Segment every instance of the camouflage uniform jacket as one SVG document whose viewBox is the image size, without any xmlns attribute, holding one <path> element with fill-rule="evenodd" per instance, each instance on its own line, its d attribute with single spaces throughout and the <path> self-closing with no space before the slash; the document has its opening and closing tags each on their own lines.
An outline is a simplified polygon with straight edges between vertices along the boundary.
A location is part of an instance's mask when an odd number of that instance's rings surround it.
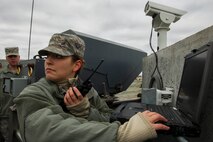
<svg viewBox="0 0 213 142">
<path fill-rule="evenodd" d="M 77 142 L 94 142 L 109 141 L 111 142 L 116 141 L 118 128 L 121 124 L 119 122 L 115 122 L 111 123 L 107 122 L 109 119 L 109 114 L 110 110 L 104 101 L 102 101 L 98 95 L 94 90 L 90 90 L 88 94 L 89 98 L 91 104 L 90 113 L 87 119 L 76 117 L 66 111 L 62 105 L 63 101 L 63 95 L 61 94 L 58 86 L 52 82 L 49 81 L 43 78 L 36 83 L 32 84 L 24 89 L 19 96 L 14 99 L 14 103 L 16 104 L 19 122 L 21 135 L 25 142 L 70 142 L 68 141 Z"/>
<path fill-rule="evenodd" d="M 19 74 L 11 72 L 8 67 L 9 66 L 6 67 L 2 69 L 1 68 L 0 74 L 0 78 L 9 77 L 7 78 L 14 77 L 20 77 Z"/>
<path fill-rule="evenodd" d="M 20 75 L 16 73 L 11 72 L 8 67 L 7 65 L 7 67 L 2 69 L 0 73 L 0 132 L 3 137 L 4 137 L 5 141 L 6 142 L 9 140 L 9 114 L 10 112 L 9 107 L 13 105 L 13 101 L 14 97 L 10 94 L 3 93 L 3 78 L 20 78 Z"/>
<path fill-rule="evenodd" d="M 13 97 L 11 95 L 7 94 L 3 94 L 3 78 L 20 78 L 20 75 L 16 73 L 11 72 L 8 68 L 8 67 L 4 68 L 3 68 L 0 73 L 0 87 L 1 85 L 0 90 L 1 88 L 0 93 L 0 116 L 6 115 L 9 107 L 9 105 L 11 105 Z"/>
</svg>

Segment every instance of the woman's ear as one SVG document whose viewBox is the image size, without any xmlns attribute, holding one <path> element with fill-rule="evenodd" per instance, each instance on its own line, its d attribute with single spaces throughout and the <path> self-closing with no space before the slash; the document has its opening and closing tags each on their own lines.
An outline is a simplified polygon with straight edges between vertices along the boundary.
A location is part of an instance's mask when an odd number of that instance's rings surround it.
<svg viewBox="0 0 213 142">
<path fill-rule="evenodd" d="M 81 68 L 83 64 L 84 63 L 80 60 L 77 60 L 74 64 L 73 72 L 74 70 L 74 72 L 78 72 Z"/>
</svg>

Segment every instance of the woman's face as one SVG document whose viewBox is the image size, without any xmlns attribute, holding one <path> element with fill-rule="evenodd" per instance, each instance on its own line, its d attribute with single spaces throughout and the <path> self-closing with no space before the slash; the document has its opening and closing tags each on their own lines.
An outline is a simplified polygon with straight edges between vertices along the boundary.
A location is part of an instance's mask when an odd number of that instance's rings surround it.
<svg viewBox="0 0 213 142">
<path fill-rule="evenodd" d="M 49 80 L 56 82 L 60 82 L 66 80 L 75 76 L 76 70 L 76 63 L 73 62 L 71 56 L 65 57 L 56 54 L 50 53 L 49 53 L 45 61 L 45 70 L 46 78 Z"/>
</svg>

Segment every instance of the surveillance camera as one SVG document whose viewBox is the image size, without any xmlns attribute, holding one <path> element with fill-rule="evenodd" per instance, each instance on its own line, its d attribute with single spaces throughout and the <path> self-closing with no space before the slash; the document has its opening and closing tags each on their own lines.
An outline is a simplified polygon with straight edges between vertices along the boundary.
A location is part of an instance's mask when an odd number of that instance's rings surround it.
<svg viewBox="0 0 213 142">
<path fill-rule="evenodd" d="M 153 18 L 163 12 L 163 13 L 167 13 L 169 15 L 174 15 L 175 17 L 174 21 L 172 22 L 174 22 L 178 21 L 181 17 L 183 15 L 187 12 L 185 11 L 184 11 L 177 9 L 167 6 L 156 3 L 149 1 L 148 1 L 146 5 L 144 10 L 146 14 L 147 15 L 153 17 Z"/>
<path fill-rule="evenodd" d="M 144 10 L 147 16 L 151 16 L 153 18 L 152 21 L 152 26 L 158 34 L 158 49 L 161 49 L 166 47 L 167 37 L 167 31 L 171 30 L 170 29 L 169 27 L 172 22 L 174 22 L 174 23 L 180 19 L 182 15 L 183 15 L 187 12 L 185 11 L 184 11 L 170 7 L 163 5 L 148 1 L 146 5 Z"/>
</svg>

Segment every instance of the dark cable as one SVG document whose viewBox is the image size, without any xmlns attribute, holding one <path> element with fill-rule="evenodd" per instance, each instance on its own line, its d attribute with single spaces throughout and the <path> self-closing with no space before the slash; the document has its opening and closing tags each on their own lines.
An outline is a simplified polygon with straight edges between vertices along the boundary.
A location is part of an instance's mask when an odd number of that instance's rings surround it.
<svg viewBox="0 0 213 142">
<path fill-rule="evenodd" d="M 152 40 L 153 26 L 153 21 L 152 24 L 150 36 L 149 43 L 150 47 L 153 52 L 155 57 L 156 65 L 151 76 L 151 80 L 152 79 L 155 72 L 157 69 L 158 75 L 159 73 L 160 81 L 161 85 L 159 85 L 163 87 L 161 88 L 164 88 L 163 81 L 161 74 L 159 70 L 158 63 L 158 58 L 157 54 L 153 48 L 152 45 Z"/>
</svg>

